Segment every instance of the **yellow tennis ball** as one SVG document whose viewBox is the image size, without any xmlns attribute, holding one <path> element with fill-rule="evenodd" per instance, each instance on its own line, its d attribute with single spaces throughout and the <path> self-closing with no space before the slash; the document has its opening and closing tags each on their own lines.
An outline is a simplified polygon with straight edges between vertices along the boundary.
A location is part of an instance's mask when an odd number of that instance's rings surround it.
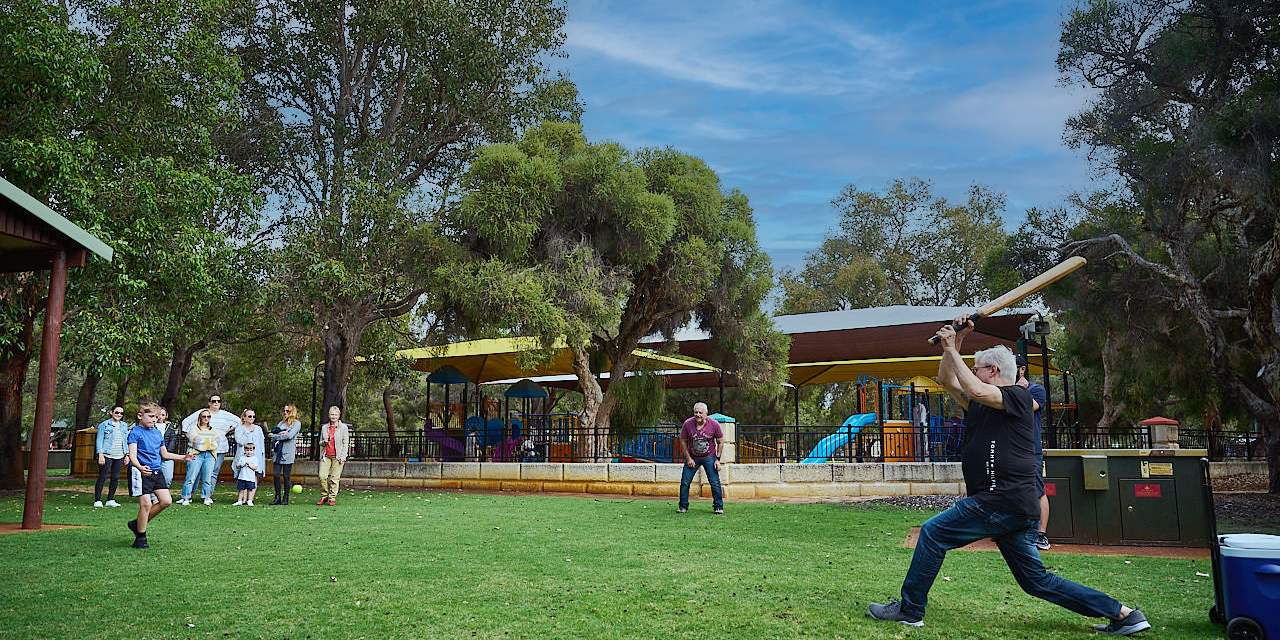
<svg viewBox="0 0 1280 640">
<path fill-rule="evenodd" d="M 302 485 L 298 484 L 294 484 L 291 489 L 292 493 L 296 494 L 300 494 L 303 490 Z"/>
</svg>

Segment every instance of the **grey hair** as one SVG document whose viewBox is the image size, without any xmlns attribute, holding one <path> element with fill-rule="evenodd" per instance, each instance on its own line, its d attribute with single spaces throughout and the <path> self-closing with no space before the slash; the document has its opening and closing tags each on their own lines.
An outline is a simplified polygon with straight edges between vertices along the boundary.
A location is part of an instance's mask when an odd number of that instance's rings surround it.
<svg viewBox="0 0 1280 640">
<path fill-rule="evenodd" d="M 1017 372 L 1016 360 L 1012 351 L 1003 345 L 998 345 L 987 349 L 976 352 L 974 356 L 975 366 L 993 365 L 998 369 L 996 378 L 1006 385 L 1015 384 Z"/>
<path fill-rule="evenodd" d="M 693 405 L 693 410 L 696 411 L 700 407 L 705 411 L 709 411 L 709 407 L 703 402 L 698 402 Z"/>
</svg>

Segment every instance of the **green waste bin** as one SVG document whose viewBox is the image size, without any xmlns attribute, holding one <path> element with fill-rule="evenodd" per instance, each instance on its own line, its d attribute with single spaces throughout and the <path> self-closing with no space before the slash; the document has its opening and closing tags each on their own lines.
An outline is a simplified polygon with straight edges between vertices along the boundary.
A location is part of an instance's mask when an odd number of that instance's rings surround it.
<svg viewBox="0 0 1280 640">
<path fill-rule="evenodd" d="M 1191 546 L 1207 547 L 1209 543 L 1207 529 L 1209 513 L 1204 498 L 1199 460 L 1208 454 L 1205 449 L 1046 449 L 1044 465 L 1045 493 L 1049 497 L 1050 513 L 1047 534 L 1053 542 L 1123 545 Z"/>
</svg>

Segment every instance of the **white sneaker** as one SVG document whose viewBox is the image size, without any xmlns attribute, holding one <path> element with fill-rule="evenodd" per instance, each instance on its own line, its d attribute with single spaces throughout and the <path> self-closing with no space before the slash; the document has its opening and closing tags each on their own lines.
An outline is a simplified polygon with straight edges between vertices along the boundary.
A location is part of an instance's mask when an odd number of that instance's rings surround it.
<svg viewBox="0 0 1280 640">
<path fill-rule="evenodd" d="M 187 498 L 185 498 L 178 501 L 178 504 L 183 505 L 189 505 L 191 504 L 191 500 Z"/>
<path fill-rule="evenodd" d="M 246 503 L 240 500 L 235 501 L 232 506 L 240 506 Z"/>
<path fill-rule="evenodd" d="M 104 507 L 104 503 L 100 500 L 98 500 L 93 503 L 93 507 L 98 508 Z"/>
<path fill-rule="evenodd" d="M 215 502 L 210 498 L 205 498 L 203 502 L 206 505 L 211 505 Z"/>
<path fill-rule="evenodd" d="M 249 501 L 245 503 L 246 505 L 251 507 L 255 506 L 253 502 L 251 501 Z"/>
<path fill-rule="evenodd" d="M 106 507 L 112 507 L 112 508 L 122 506 L 118 502 L 113 499 L 112 500 L 108 500 L 105 504 Z"/>
</svg>

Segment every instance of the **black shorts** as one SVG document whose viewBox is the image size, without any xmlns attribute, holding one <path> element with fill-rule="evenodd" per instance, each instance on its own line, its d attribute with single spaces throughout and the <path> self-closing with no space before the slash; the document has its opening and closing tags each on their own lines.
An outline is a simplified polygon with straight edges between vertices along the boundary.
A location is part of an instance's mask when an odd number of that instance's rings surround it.
<svg viewBox="0 0 1280 640">
<path fill-rule="evenodd" d="M 237 490 L 252 490 L 256 489 L 257 483 L 254 481 L 237 479 Z"/>
<path fill-rule="evenodd" d="M 150 475 L 145 476 L 136 468 L 131 467 L 130 472 L 130 495 L 134 497 L 139 497 L 143 495 L 153 494 L 159 490 L 169 491 L 169 486 L 165 481 L 163 473 L 160 469 L 154 469 Z"/>
</svg>

